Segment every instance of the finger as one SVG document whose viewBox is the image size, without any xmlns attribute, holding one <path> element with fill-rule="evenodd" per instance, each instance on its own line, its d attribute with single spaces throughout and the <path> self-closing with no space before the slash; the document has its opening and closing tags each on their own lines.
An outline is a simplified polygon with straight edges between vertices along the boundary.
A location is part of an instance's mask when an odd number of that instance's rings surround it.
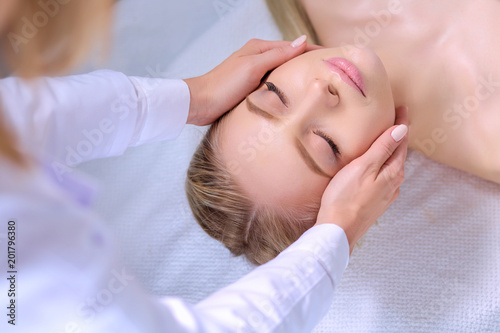
<svg viewBox="0 0 500 333">
<path fill-rule="evenodd" d="M 278 48 L 282 48 L 290 45 L 292 43 L 289 41 L 281 41 L 283 40 L 272 41 L 257 39 L 252 39 L 245 44 L 241 49 L 237 51 L 243 56 L 248 55 L 258 55 L 266 52 L 273 49 Z"/>
<path fill-rule="evenodd" d="M 256 56 L 257 59 L 256 64 L 258 70 L 264 73 L 277 67 L 281 65 L 287 61 L 295 57 L 304 52 L 306 47 L 306 42 L 303 43 L 294 47 L 290 44 L 286 45 L 286 46 L 274 48 Z"/>
<path fill-rule="evenodd" d="M 389 170 L 386 170 L 387 173 L 394 172 L 392 173 L 397 173 L 397 170 L 402 163 L 404 168 L 404 162 L 406 158 L 407 152 L 408 140 L 408 136 L 404 136 L 403 140 L 399 146 L 388 160 L 384 164 L 381 169 L 379 174 L 382 173 L 384 168 L 389 167 Z M 396 108 L 396 117 L 395 124 L 398 125 L 403 124 L 408 125 L 408 109 L 405 105 L 400 107 Z"/>
<path fill-rule="evenodd" d="M 403 182 L 404 178 L 404 165 L 406 160 L 408 143 L 408 139 L 409 138 L 405 137 L 392 155 L 384 164 L 381 168 L 378 177 L 384 177 L 387 181 L 395 186 L 399 186 Z"/>
<path fill-rule="evenodd" d="M 383 168 L 387 167 L 390 169 L 386 172 L 396 172 L 399 167 L 404 167 L 404 162 L 406 159 L 408 148 L 408 135 L 406 135 L 400 145 L 389 159 L 385 162 L 383 167 L 381 169 L 381 173 Z M 398 125 L 403 124 L 408 125 L 408 108 L 405 106 L 396 108 L 396 118 L 395 123 Z"/>
<path fill-rule="evenodd" d="M 311 44 L 308 43 L 306 47 L 305 52 L 306 52 L 322 49 L 326 47 L 324 47 L 319 45 Z"/>
<path fill-rule="evenodd" d="M 403 164 L 406 159 L 408 148 L 408 137 L 406 136 L 401 142 L 400 144 L 390 158 L 385 162 L 385 166 L 392 166 L 394 163 L 398 168 L 398 166 Z"/>
<path fill-rule="evenodd" d="M 405 106 L 401 106 L 397 108 L 396 109 L 396 115 L 395 124 L 398 125 L 403 124 L 407 125 L 409 124 L 408 113 L 408 108 Z"/>
<path fill-rule="evenodd" d="M 362 156 L 363 162 L 367 165 L 372 167 L 374 172 L 378 175 L 381 168 L 392 155 L 395 151 L 401 144 L 408 130 L 407 126 L 403 124 L 393 126 L 387 130 L 374 142 L 366 153 Z"/>
</svg>

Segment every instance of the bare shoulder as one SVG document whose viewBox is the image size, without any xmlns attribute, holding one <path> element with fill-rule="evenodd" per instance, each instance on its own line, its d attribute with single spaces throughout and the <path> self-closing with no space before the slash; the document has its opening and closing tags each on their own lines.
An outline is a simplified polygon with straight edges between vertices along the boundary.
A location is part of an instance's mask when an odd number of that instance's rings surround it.
<svg viewBox="0 0 500 333">
<path fill-rule="evenodd" d="M 436 110 L 418 120 L 414 133 L 410 135 L 410 148 L 416 150 L 432 159 L 489 180 L 500 183 L 500 71 L 492 71 L 488 74 L 484 73 L 478 75 L 475 86 L 470 90 L 469 94 L 463 96 L 447 108 L 443 110 Z"/>
<path fill-rule="evenodd" d="M 410 138 L 410 147 L 435 160 L 500 184 L 500 44 L 497 39 L 500 34 L 500 21 L 494 13 L 500 10 L 500 1 L 485 1 L 483 2 L 471 2 L 464 7 L 467 14 L 463 15 L 450 33 L 453 37 L 453 52 L 448 53 L 445 62 L 456 71 L 449 73 L 450 86 L 457 81 L 461 81 L 466 77 L 468 82 L 467 89 L 457 94 L 453 102 L 441 110 L 423 110 L 417 122 L 415 135 Z M 467 77 L 462 74 L 469 71 Z M 479 21 L 477 15 L 481 17 Z"/>
</svg>

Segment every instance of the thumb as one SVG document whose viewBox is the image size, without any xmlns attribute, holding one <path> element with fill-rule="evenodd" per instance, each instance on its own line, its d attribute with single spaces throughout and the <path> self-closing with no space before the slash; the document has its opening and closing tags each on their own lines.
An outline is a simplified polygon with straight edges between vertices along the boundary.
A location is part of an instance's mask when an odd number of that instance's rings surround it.
<svg viewBox="0 0 500 333">
<path fill-rule="evenodd" d="M 372 145 L 369 150 L 362 156 L 368 160 L 367 164 L 372 165 L 377 172 L 384 164 L 393 154 L 402 141 L 408 131 L 408 127 L 403 124 L 399 125 L 393 126 L 384 132 Z"/>
<path fill-rule="evenodd" d="M 305 43 L 307 36 L 303 35 L 294 41 L 287 45 L 273 48 L 257 56 L 258 58 L 258 67 L 260 71 L 266 72 L 271 70 L 277 67 L 291 59 L 303 53 L 306 49 L 307 43 Z"/>
</svg>

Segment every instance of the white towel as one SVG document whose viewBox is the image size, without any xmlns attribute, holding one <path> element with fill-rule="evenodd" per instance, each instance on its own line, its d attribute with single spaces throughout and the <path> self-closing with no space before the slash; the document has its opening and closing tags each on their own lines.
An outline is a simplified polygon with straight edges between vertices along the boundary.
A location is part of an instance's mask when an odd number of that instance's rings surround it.
<svg viewBox="0 0 500 333">
<path fill-rule="evenodd" d="M 399 198 L 369 231 L 363 239 L 362 246 L 354 250 L 330 311 L 314 332 L 500 332 L 500 186 L 434 162 L 415 152 L 408 153 L 406 178 Z M 115 233 L 126 262 L 150 292 L 159 295 L 176 295 L 194 303 L 248 272 L 252 267 L 241 258 L 233 258 L 221 244 L 206 235 L 192 217 L 184 192 L 185 173 L 192 154 L 203 134 L 202 130 L 188 126 L 177 141 L 153 144 L 128 150 L 124 156 L 88 163 L 79 168 L 101 180 L 102 192 L 96 208 L 108 222 Z M 262 0 L 235 0 L 197 1 L 182 4 L 154 0 L 145 10 L 142 1 L 120 3 L 116 42 L 110 67 L 133 75 L 150 75 L 184 78 L 205 73 L 224 59 L 251 38 L 280 39 L 280 34 Z M 177 24 L 184 34 L 177 42 L 175 32 L 166 28 L 171 22 L 159 23 L 158 11 L 177 18 Z M 179 54 L 160 57 L 166 49 L 179 50 Z M 191 26 L 186 31 L 179 22 L 187 22 Z M 149 31 L 153 25 L 165 32 Z M 189 6 L 199 11 L 185 11 Z M 201 20 L 200 7 L 206 15 Z M 194 34 L 199 37 L 187 42 Z"/>
</svg>

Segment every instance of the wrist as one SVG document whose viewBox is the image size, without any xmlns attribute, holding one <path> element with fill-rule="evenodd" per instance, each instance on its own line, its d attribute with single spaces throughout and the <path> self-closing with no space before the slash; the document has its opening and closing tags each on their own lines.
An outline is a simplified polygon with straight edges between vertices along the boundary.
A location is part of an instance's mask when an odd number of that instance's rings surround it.
<svg viewBox="0 0 500 333">
<path fill-rule="evenodd" d="M 190 94 L 190 100 L 188 118 L 186 123 L 200 126 L 204 125 L 202 117 L 207 106 L 208 98 L 207 89 L 202 76 L 198 77 L 190 78 L 184 80 L 188 86 Z"/>
<path fill-rule="evenodd" d="M 341 228 L 344 232 L 346 236 L 350 250 L 351 254 L 358 239 L 357 238 L 358 230 L 360 227 L 360 223 L 358 215 L 353 211 L 345 209 L 347 210 L 340 210 L 330 211 L 329 214 L 326 214 L 322 211 L 319 212 L 316 223 L 315 225 L 328 224 L 334 224 Z"/>
</svg>

